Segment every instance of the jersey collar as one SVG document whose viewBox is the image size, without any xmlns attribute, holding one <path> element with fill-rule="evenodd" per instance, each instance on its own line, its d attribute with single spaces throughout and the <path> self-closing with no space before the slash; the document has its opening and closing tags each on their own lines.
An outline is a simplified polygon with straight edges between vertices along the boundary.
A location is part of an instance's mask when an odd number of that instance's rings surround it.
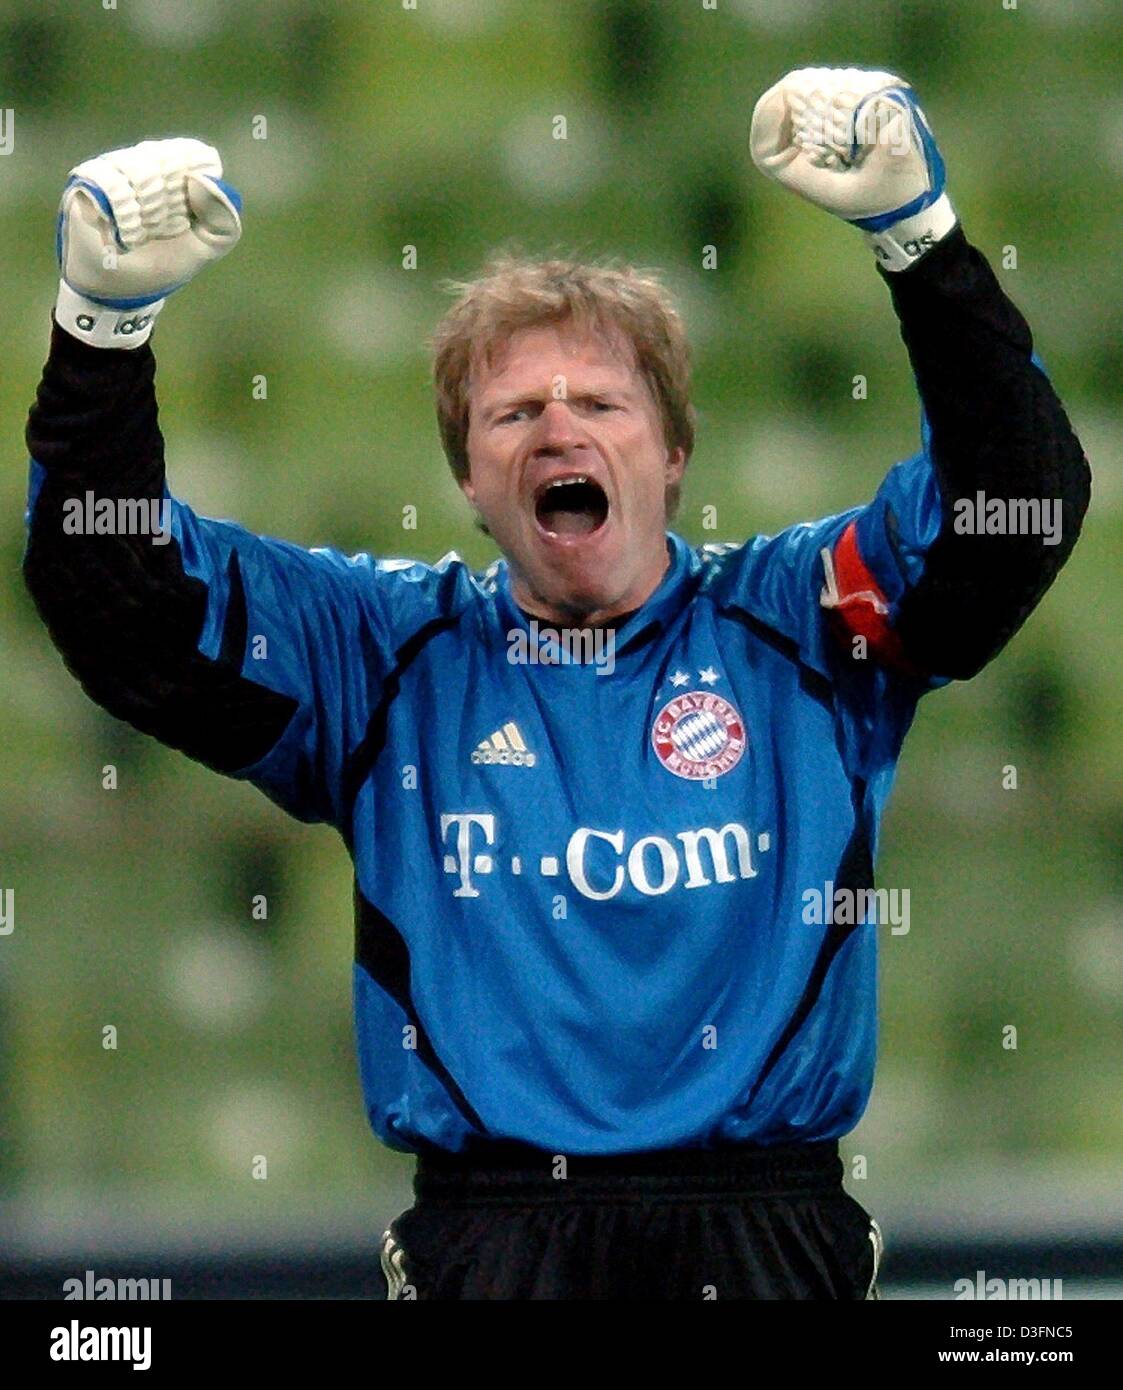
<svg viewBox="0 0 1123 1390">
<path fill-rule="evenodd" d="M 701 567 L 688 543 L 678 535 L 668 532 L 666 538 L 670 562 L 658 586 L 644 603 L 616 631 L 616 648 L 618 653 L 646 642 L 673 619 L 693 594 Z M 505 560 L 499 560 L 495 573 L 497 605 L 507 626 L 516 625 L 528 631 L 531 619 L 519 607 L 511 595 L 509 566 Z"/>
</svg>

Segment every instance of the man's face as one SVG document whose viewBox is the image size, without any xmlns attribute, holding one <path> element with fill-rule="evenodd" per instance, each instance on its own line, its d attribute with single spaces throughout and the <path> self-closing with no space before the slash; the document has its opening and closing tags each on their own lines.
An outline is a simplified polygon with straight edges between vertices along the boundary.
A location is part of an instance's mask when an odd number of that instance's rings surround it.
<svg viewBox="0 0 1123 1390">
<path fill-rule="evenodd" d="M 560 623 L 595 624 L 639 607 L 656 588 L 667 566 L 665 493 L 668 483 L 681 477 L 685 460 L 681 447 L 668 454 L 656 402 L 623 343 L 577 335 L 570 324 L 516 331 L 497 355 L 490 369 L 481 364 L 471 381 L 468 441 L 470 476 L 460 484 L 509 561 L 514 600 L 528 612 Z"/>
</svg>

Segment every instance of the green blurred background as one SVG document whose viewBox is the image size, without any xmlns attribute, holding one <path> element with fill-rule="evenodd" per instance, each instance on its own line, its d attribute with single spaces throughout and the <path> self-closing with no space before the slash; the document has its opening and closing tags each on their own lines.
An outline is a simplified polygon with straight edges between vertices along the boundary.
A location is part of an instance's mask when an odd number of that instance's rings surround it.
<svg viewBox="0 0 1123 1390">
<path fill-rule="evenodd" d="M 452 547 L 482 567 L 491 557 L 447 471 L 436 433 L 424 340 L 447 301 L 438 282 L 471 274 L 498 243 L 611 255 L 666 269 L 694 343 L 699 435 L 676 528 L 693 541 L 740 539 L 867 500 L 890 464 L 917 448 L 918 403 L 886 291 L 860 238 L 758 176 L 746 154 L 753 101 L 790 66 L 853 63 L 899 71 L 917 86 L 950 167 L 950 191 L 970 237 L 992 259 L 1026 316 L 1094 467 L 1094 502 L 1080 546 L 1025 631 L 981 677 L 927 698 L 909 739 L 883 832 L 878 881 L 911 890 L 911 932 L 883 938 L 881 1060 L 871 1108 L 845 1149 L 870 1165 L 851 1189 L 897 1239 L 971 1230 L 1123 1231 L 1123 778 L 1120 415 L 1123 374 L 1118 214 L 1123 170 L 1123 6 L 1086 0 L 866 0 L 598 1 L 484 0 L 138 0 L 5 0 L 0 15 L 0 108 L 15 110 L 15 149 L 0 159 L 0 407 L 10 463 L 1 471 L 3 796 L 0 800 L 0 887 L 15 889 L 16 931 L 0 938 L 0 1208 L 12 1249 L 367 1237 L 408 1201 L 409 1160 L 381 1149 L 366 1129 L 351 1046 L 351 874 L 333 832 L 297 826 L 250 789 L 214 776 L 103 715 L 67 676 L 23 590 L 24 421 L 44 354 L 56 280 L 52 235 L 59 188 L 78 159 L 144 138 L 192 133 L 217 145 L 246 201 L 245 236 L 235 255 L 169 304 L 154 336 L 171 487 L 198 510 L 294 540 L 434 560 Z M 252 920 L 251 898 L 267 895 L 268 920 Z M 118 790 L 101 789 L 106 763 L 119 768 Z M 268 1180 L 251 1178 L 255 1154 L 268 1156 Z M 718 531 L 702 530 L 704 506 L 717 506 Z M 1004 1025 L 1018 1027 L 1018 1051 L 1002 1048 Z M 402 530 L 404 506 L 418 507 L 417 530 Z M 868 377 L 868 400 L 851 397 L 857 373 Z M 119 1029 L 117 1051 L 100 1045 L 107 1024 Z"/>
</svg>

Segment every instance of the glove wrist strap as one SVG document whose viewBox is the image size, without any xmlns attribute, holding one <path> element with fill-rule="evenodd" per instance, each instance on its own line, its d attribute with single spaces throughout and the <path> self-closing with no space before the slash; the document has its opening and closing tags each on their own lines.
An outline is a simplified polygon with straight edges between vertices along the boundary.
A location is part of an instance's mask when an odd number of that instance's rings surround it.
<svg viewBox="0 0 1123 1390">
<path fill-rule="evenodd" d="M 59 326 L 76 338 L 98 348 L 117 349 L 134 349 L 148 341 L 155 319 L 167 301 L 160 299 L 139 309 L 122 310 L 98 303 L 81 295 L 64 281 L 60 281 L 55 310 L 55 319 Z"/>
<path fill-rule="evenodd" d="M 862 234 L 884 269 L 893 272 L 905 270 L 916 263 L 955 227 L 958 220 L 946 192 L 927 208 L 880 232 Z"/>
</svg>

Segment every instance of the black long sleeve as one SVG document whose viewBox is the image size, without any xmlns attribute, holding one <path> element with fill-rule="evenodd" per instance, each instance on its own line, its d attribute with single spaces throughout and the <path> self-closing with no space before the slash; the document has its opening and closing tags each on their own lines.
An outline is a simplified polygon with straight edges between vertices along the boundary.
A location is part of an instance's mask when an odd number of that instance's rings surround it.
<svg viewBox="0 0 1123 1390">
<path fill-rule="evenodd" d="M 241 676 L 246 637 L 245 607 L 237 568 L 229 577 L 231 593 L 219 659 L 210 661 L 197 648 L 207 609 L 207 587 L 185 573 L 178 543 L 154 544 L 149 534 L 68 534 L 63 527 L 64 503 L 92 491 L 100 498 L 158 501 L 164 496 L 164 452 L 155 391 L 155 359 L 150 345 L 126 351 L 104 350 L 80 342 L 54 324 L 49 355 L 25 433 L 29 452 L 45 473 L 32 511 L 23 571 L 27 586 L 58 650 L 89 696 L 111 713 L 218 770 L 230 772 L 254 762 L 274 745 L 294 711 L 294 701 Z"/>
<path fill-rule="evenodd" d="M 1010 639 L 1054 579 L 1075 545 L 1090 496 L 1090 469 L 1079 441 L 1050 381 L 1032 360 L 1033 341 L 1024 317 L 1005 294 L 986 260 L 958 227 L 915 266 L 901 273 L 879 271 L 888 284 L 931 429 L 931 453 L 942 497 L 943 517 L 939 536 L 929 550 L 922 579 L 903 597 L 895 628 L 909 659 L 919 669 L 959 677 L 972 676 Z M 989 499 L 1058 499 L 1061 510 L 1060 540 L 1050 545 L 1041 534 L 974 534 L 955 530 L 955 500 L 974 499 L 979 491 Z"/>
</svg>

